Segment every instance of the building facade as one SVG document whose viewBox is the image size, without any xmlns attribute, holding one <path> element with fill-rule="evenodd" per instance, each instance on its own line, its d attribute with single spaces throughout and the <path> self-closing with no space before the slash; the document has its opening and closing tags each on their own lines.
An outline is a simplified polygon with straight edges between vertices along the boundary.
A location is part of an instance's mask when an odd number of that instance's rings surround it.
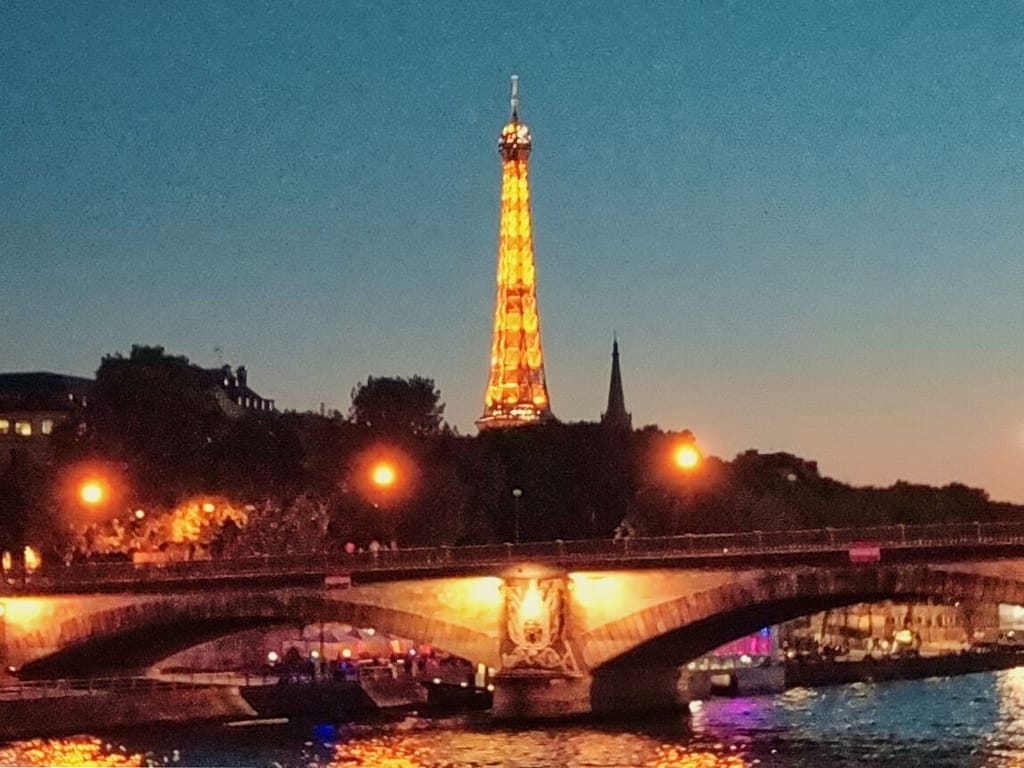
<svg viewBox="0 0 1024 768">
<path fill-rule="evenodd" d="M 238 415 L 247 411 L 272 412 L 276 410 L 274 400 L 262 397 L 248 386 L 247 369 L 243 366 L 239 366 L 232 371 L 231 365 L 224 365 L 219 368 L 209 369 L 199 369 L 202 381 L 214 390 L 221 408 L 229 415 Z"/>
<path fill-rule="evenodd" d="M 0 373 L 0 467 L 6 467 L 21 459 L 46 462 L 51 458 L 50 437 L 58 426 L 88 407 L 94 383 L 91 379 L 47 372 Z"/>
</svg>

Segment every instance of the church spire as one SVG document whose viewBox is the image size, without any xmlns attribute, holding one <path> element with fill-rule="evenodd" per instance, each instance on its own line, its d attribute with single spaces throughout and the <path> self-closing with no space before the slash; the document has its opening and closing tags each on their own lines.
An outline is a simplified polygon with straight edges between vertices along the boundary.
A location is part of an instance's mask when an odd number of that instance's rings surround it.
<svg viewBox="0 0 1024 768">
<path fill-rule="evenodd" d="M 632 431 L 632 426 L 631 414 L 626 411 L 621 376 L 617 336 L 613 336 L 612 363 L 607 411 L 602 416 L 602 424 L 625 431 Z"/>
</svg>

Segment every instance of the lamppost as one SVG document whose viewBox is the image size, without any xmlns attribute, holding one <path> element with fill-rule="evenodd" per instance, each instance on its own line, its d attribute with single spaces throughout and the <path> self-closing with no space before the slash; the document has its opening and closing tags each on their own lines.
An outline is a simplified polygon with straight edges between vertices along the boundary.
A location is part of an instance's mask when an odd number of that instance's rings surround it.
<svg viewBox="0 0 1024 768">
<path fill-rule="evenodd" d="M 514 499 L 515 513 L 514 542 L 519 545 L 520 542 L 520 499 L 523 493 L 522 489 L 518 487 L 514 487 L 511 492 Z"/>
<path fill-rule="evenodd" d="M 397 538 L 409 522 L 408 505 L 416 496 L 420 472 L 417 463 L 401 448 L 385 444 L 377 444 L 368 447 L 364 452 L 354 456 L 348 478 L 361 500 L 373 508 L 375 537 L 371 542 L 372 549 L 397 548 Z"/>
<path fill-rule="evenodd" d="M 384 522 L 382 534 L 390 532 L 392 540 L 397 536 L 397 523 L 394 517 L 396 513 L 394 509 L 389 508 L 394 505 L 399 475 L 396 465 L 389 460 L 381 460 L 373 464 L 370 471 L 370 479 L 373 489 L 372 503 L 375 509 L 379 511 L 382 505 L 389 509 L 384 513 L 388 519 Z M 386 540 L 377 543 L 376 549 L 389 547 L 385 536 L 381 536 Z M 371 542 L 371 552 L 375 544 Z M 377 552 L 372 552 L 376 558 Z"/>
<path fill-rule="evenodd" d="M 671 447 L 669 465 L 669 472 L 676 477 L 669 482 L 678 490 L 671 502 L 669 512 L 669 524 L 674 533 L 692 532 L 701 528 L 698 499 L 694 486 L 703 462 L 703 454 L 692 438 L 677 440 Z"/>
</svg>

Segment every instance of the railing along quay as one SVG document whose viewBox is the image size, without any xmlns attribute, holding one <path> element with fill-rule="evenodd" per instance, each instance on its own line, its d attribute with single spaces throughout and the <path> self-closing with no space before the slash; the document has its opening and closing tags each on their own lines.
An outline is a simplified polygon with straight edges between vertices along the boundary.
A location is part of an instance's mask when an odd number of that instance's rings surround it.
<svg viewBox="0 0 1024 768">
<path fill-rule="evenodd" d="M 279 675 L 236 674 L 226 675 L 222 673 L 186 673 L 163 678 L 137 677 L 88 678 L 78 679 L 51 679 L 35 681 L 0 682 L 0 702 L 20 700 L 60 698 L 122 692 L 176 690 L 213 686 L 244 687 L 275 685 L 279 680 Z"/>
<path fill-rule="evenodd" d="M 511 562 L 527 561 L 585 565 L 641 563 L 646 560 L 729 558 L 836 552 L 867 542 L 884 550 L 899 550 L 1024 545 L 1024 522 L 906 525 L 751 532 L 537 542 L 510 544 L 404 549 L 369 552 L 252 557 L 157 563 L 92 563 L 46 566 L 31 572 L 19 568 L 3 572 L 0 593 L 87 585 L 128 586 L 179 582 L 293 577 L 315 579 L 352 573 L 398 574 L 506 566 Z"/>
</svg>

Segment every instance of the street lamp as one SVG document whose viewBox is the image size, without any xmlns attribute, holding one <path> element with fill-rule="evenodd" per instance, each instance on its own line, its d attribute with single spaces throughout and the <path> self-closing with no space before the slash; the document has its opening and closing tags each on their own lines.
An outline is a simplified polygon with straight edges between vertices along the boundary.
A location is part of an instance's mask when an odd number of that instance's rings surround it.
<svg viewBox="0 0 1024 768">
<path fill-rule="evenodd" d="M 107 495 L 107 491 L 105 485 L 100 480 L 94 479 L 89 479 L 82 483 L 79 489 L 79 497 L 82 502 L 88 506 L 93 507 L 103 503 Z"/>
<path fill-rule="evenodd" d="M 380 489 L 386 489 L 391 487 L 395 484 L 397 477 L 397 473 L 395 468 L 391 463 L 381 461 L 373 466 L 371 474 L 371 479 L 374 485 Z"/>
<path fill-rule="evenodd" d="M 388 538 L 394 542 L 397 538 L 401 501 L 407 490 L 407 473 L 404 463 L 400 465 L 401 457 L 381 457 L 369 465 L 369 470 L 365 476 L 369 483 L 366 496 L 375 510 L 387 510 L 378 522 L 384 549 L 388 549 Z M 381 543 L 375 537 L 369 546 L 376 558 Z"/>
<path fill-rule="evenodd" d="M 515 507 L 514 543 L 520 544 L 520 499 L 523 493 L 522 488 L 514 487 L 511 492 L 514 499 Z"/>
</svg>

